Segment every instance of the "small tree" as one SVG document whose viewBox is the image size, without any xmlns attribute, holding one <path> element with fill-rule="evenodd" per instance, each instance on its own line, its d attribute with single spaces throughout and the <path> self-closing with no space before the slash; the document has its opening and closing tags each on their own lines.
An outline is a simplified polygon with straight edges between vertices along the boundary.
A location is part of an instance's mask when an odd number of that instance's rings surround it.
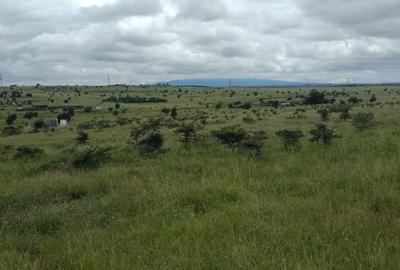
<svg viewBox="0 0 400 270">
<path fill-rule="evenodd" d="M 326 125 L 321 123 L 318 124 L 316 124 L 316 128 L 310 131 L 311 137 L 312 135 L 311 140 L 312 142 L 321 141 L 325 144 L 327 145 L 332 143 L 333 139 L 341 137 L 332 130 L 328 129 Z"/>
<path fill-rule="evenodd" d="M 281 140 L 284 150 L 289 151 L 295 149 L 298 145 L 300 141 L 304 136 L 304 135 L 302 131 L 298 129 L 292 130 L 285 129 L 277 132 L 276 133 Z"/>
<path fill-rule="evenodd" d="M 361 131 L 369 128 L 373 125 L 375 117 L 373 113 L 369 112 L 359 112 L 361 113 L 357 113 L 352 116 L 352 125 Z"/>
<path fill-rule="evenodd" d="M 84 144 L 88 142 L 89 138 L 89 136 L 87 132 L 83 130 L 79 130 L 77 133 L 77 135 L 76 139 L 75 139 L 78 144 Z"/>
</svg>

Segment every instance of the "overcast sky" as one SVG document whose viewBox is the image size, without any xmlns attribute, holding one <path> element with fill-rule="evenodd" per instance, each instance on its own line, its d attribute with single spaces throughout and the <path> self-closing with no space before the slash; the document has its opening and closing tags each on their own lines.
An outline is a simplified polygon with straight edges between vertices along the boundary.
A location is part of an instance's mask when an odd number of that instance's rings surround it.
<svg viewBox="0 0 400 270">
<path fill-rule="evenodd" d="M 79 84 L 105 84 L 110 73 L 112 83 L 141 83 L 176 79 L 209 78 L 255 78 L 313 82 L 345 82 L 348 77 L 351 81 L 376 82 L 400 81 L 400 0 L 147 0 L 0 0 L 0 70 L 6 83 Z"/>
</svg>

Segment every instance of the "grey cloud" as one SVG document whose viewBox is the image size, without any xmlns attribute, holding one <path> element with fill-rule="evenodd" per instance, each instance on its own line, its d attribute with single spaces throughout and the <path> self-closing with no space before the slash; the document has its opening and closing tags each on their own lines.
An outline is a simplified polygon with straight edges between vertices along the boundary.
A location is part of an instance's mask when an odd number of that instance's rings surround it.
<svg viewBox="0 0 400 270">
<path fill-rule="evenodd" d="M 111 4 L 106 4 L 102 6 L 91 6 L 82 8 L 79 15 L 80 19 L 86 20 L 90 22 L 105 22 L 115 20 L 122 19 L 126 17 L 137 16 L 148 16 L 157 14 L 162 11 L 162 6 L 159 0 L 119 0 L 115 3 Z"/>
<path fill-rule="evenodd" d="M 400 2 L 392 0 L 349 1 L 339 0 L 329 0 L 322 2 L 315 0 L 158 0 L 104 0 L 104 5 L 88 6 L 88 0 L 29 0 L 23 1 L 3 0 L 0 12 L 0 70 L 7 83 L 83 83 L 88 84 L 105 83 L 107 74 L 111 74 L 113 82 L 138 83 L 184 78 L 231 77 L 248 77 L 303 81 L 342 82 L 348 77 L 362 81 L 396 81 L 400 68 L 400 15 L 396 14 L 400 7 Z"/>
<path fill-rule="evenodd" d="M 178 0 L 177 3 L 179 11 L 178 13 L 178 17 L 186 19 L 193 19 L 201 21 L 212 21 L 219 20 L 225 18 L 228 14 L 228 10 L 225 4 L 220 0 L 189 0 L 191 1 L 183 0 Z"/>
</svg>

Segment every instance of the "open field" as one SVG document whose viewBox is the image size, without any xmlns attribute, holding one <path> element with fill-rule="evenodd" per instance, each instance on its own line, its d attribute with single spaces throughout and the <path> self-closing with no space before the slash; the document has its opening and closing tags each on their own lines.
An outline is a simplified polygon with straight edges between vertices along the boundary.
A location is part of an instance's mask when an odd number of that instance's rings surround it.
<svg viewBox="0 0 400 270">
<path fill-rule="evenodd" d="M 319 87 L 316 93 L 323 93 L 329 101 L 316 105 L 303 105 L 312 88 L 274 88 L 222 89 L 160 86 L 156 87 L 111 86 L 105 87 L 28 87 L 0 88 L 0 128 L 4 133 L 0 138 L 0 269 L 399 269 L 400 261 L 400 86 Z M 149 119 L 159 119 L 158 129 L 163 138 L 162 147 L 144 155 L 134 143 L 128 144 L 132 127 L 142 126 Z M 238 143 L 231 147 L 216 139 L 215 130 L 238 124 L 245 132 L 264 131 L 268 138 L 245 147 Z M 63 106 L 84 106 L 75 110 L 67 127 L 51 128 L 34 124 L 42 118 L 44 123 L 63 114 Z M 327 144 L 310 140 L 316 123 L 322 123 L 339 135 Z M 294 147 L 286 150 L 276 132 L 285 129 L 300 130 L 304 135 Z M 108 154 L 82 167 L 82 153 L 90 146 L 106 150 Z M 189 142 L 183 142 L 175 130 L 190 123 L 194 126 L 197 137 Z M 15 112 L 19 108 L 29 108 L 32 104 L 59 107 L 48 111 L 40 111 L 31 119 L 24 117 L 27 112 Z M 165 98 L 168 102 L 124 103 L 122 97 Z M 24 145 L 42 150 L 33 156 L 17 157 L 18 148 Z M 359 113 L 372 113 L 374 118 L 364 126 L 358 126 L 354 117 Z M 335 104 L 349 104 L 351 117 L 344 119 L 334 108 Z M 89 136 L 89 141 L 81 145 L 76 142 L 77 130 L 85 130 Z M 17 116 L 13 123 L 7 125 L 6 120 L 12 113 Z M 251 104 L 251 108 L 237 108 L 239 102 Z M 323 108 L 328 109 L 328 118 L 321 119 Z M 111 102 L 111 95 L 120 101 Z M 170 114 L 175 107 L 177 116 Z"/>
</svg>

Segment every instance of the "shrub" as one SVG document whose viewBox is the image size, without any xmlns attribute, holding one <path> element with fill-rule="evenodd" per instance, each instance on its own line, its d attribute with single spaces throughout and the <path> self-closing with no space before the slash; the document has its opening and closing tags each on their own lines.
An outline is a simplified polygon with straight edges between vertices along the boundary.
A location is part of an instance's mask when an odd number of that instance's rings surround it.
<svg viewBox="0 0 400 270">
<path fill-rule="evenodd" d="M 96 127 L 96 123 L 94 122 L 84 122 L 80 123 L 77 127 L 77 129 L 95 129 Z"/>
<path fill-rule="evenodd" d="M 241 148 L 245 149 L 254 150 L 258 154 L 260 153 L 263 145 L 263 141 L 267 138 L 266 133 L 262 131 L 249 132 L 237 126 L 232 126 L 228 127 L 224 127 L 219 130 L 212 132 L 212 136 L 216 138 L 220 142 L 233 148 Z"/>
<path fill-rule="evenodd" d="M 37 129 L 42 129 L 46 127 L 46 124 L 43 119 L 39 119 L 41 120 L 36 120 L 34 123 L 34 128 Z"/>
<path fill-rule="evenodd" d="M 73 159 L 72 162 L 73 167 L 77 168 L 78 169 L 83 169 L 87 170 L 90 169 L 94 169 L 98 167 L 102 164 L 106 162 L 110 157 L 110 153 L 108 152 L 112 149 L 110 148 L 106 148 L 95 146 L 89 146 L 81 152 L 77 153 Z"/>
<path fill-rule="evenodd" d="M 277 136 L 281 139 L 283 146 L 284 149 L 288 151 L 293 149 L 297 147 L 300 141 L 304 136 L 303 132 L 302 131 L 298 129 L 292 130 L 285 129 L 277 132 L 276 131 Z"/>
<path fill-rule="evenodd" d="M 171 109 L 170 113 L 172 118 L 175 119 L 177 118 L 177 110 L 175 107 Z"/>
<path fill-rule="evenodd" d="M 263 131 L 253 131 L 255 132 L 250 132 L 246 138 L 240 145 L 242 148 L 255 151 L 255 152 L 257 155 L 261 153 L 261 150 L 264 144 L 264 140 L 267 139 L 266 133 Z"/>
<path fill-rule="evenodd" d="M 323 109 L 319 109 L 318 112 L 320 115 L 322 121 L 326 121 L 329 120 L 330 113 L 329 109 L 325 108 L 321 108 Z"/>
<path fill-rule="evenodd" d="M 375 117 L 373 113 L 369 112 L 359 112 L 361 113 L 357 113 L 352 116 L 352 122 L 353 126 L 360 130 L 364 130 L 369 128 L 373 125 Z"/>
<path fill-rule="evenodd" d="M 252 108 L 252 104 L 248 102 L 244 103 L 240 102 L 242 101 L 239 101 L 232 103 L 227 106 L 231 109 L 241 109 L 250 110 Z"/>
<path fill-rule="evenodd" d="M 348 101 L 350 103 L 354 104 L 358 104 L 361 100 L 356 97 L 350 97 Z"/>
<path fill-rule="evenodd" d="M 87 113 L 88 113 L 92 112 L 92 107 L 91 106 L 87 106 L 84 108 L 84 112 Z"/>
<path fill-rule="evenodd" d="M 164 142 L 164 138 L 158 130 L 153 130 L 147 133 L 138 140 L 137 147 L 141 154 L 153 153 L 158 150 L 160 150 Z"/>
<path fill-rule="evenodd" d="M 149 153 L 153 153 L 157 150 L 161 149 L 164 142 L 164 139 L 159 131 L 160 127 L 160 119 L 151 119 L 141 124 L 136 126 L 131 129 L 130 137 L 127 143 L 132 146 L 138 150 L 140 154 L 145 155 Z"/>
<path fill-rule="evenodd" d="M 164 108 L 160 111 L 163 113 L 167 115 L 170 113 L 170 109 L 166 108 Z"/>
<path fill-rule="evenodd" d="M 128 95 L 129 96 L 123 97 L 111 97 L 105 100 L 105 101 L 119 103 L 163 103 L 168 101 L 165 99 L 153 97 L 149 98 L 141 97 L 138 96 L 132 97 Z"/>
<path fill-rule="evenodd" d="M 15 122 L 17 118 L 17 115 L 15 114 L 10 114 L 12 115 L 8 115 L 8 117 L 6 119 L 6 123 L 9 125 L 13 125 Z"/>
<path fill-rule="evenodd" d="M 36 112 L 27 112 L 24 114 L 24 118 L 31 119 L 38 116 L 38 113 Z"/>
<path fill-rule="evenodd" d="M 60 218 L 52 214 L 46 213 L 48 214 L 42 214 L 38 216 L 36 216 L 31 220 L 31 224 L 34 231 L 42 235 L 51 235 L 55 233 L 60 230 L 62 224 Z"/>
<path fill-rule="evenodd" d="M 89 136 L 87 132 L 83 130 L 79 130 L 77 133 L 77 135 L 76 139 L 75 139 L 78 144 L 84 144 L 88 142 L 89 138 Z"/>
<path fill-rule="evenodd" d="M 15 158 L 29 158 L 36 157 L 43 153 L 43 150 L 39 149 L 40 148 L 25 146 L 26 145 L 22 146 L 21 146 L 16 149 Z"/>
<path fill-rule="evenodd" d="M 326 125 L 321 123 L 317 124 L 316 123 L 316 128 L 310 131 L 311 137 L 312 135 L 311 140 L 312 142 L 321 141 L 325 144 L 331 144 L 331 143 L 335 138 L 339 138 L 340 136 L 336 134 L 333 130 L 328 129 Z"/>
<path fill-rule="evenodd" d="M 187 144 L 193 142 L 197 137 L 197 131 L 194 125 L 193 124 L 189 124 L 185 125 L 185 124 L 183 125 L 174 132 L 178 135 L 179 135 L 180 138 L 179 139 L 181 143 Z"/>
<path fill-rule="evenodd" d="M 225 127 L 220 129 L 220 130 L 214 131 L 213 130 L 212 135 L 219 141 L 223 144 L 230 145 L 228 146 L 234 147 L 238 147 L 238 146 L 241 142 L 245 140 L 248 135 L 246 131 L 243 129 L 236 126 L 231 126 L 229 127 Z"/>
<path fill-rule="evenodd" d="M 19 135 L 23 133 L 23 128 L 19 127 L 7 126 L 3 128 L 2 133 L 7 136 L 10 136 Z"/>
<path fill-rule="evenodd" d="M 369 100 L 369 102 L 373 103 L 377 101 L 377 99 L 375 95 L 373 95 Z"/>
<path fill-rule="evenodd" d="M 332 101 L 327 99 L 325 93 L 319 92 L 317 90 L 313 89 L 305 99 L 304 102 L 305 105 L 314 105 L 323 104 L 332 103 Z"/>
<path fill-rule="evenodd" d="M 70 114 L 66 113 L 62 113 L 58 115 L 57 118 L 59 121 L 62 120 L 67 120 L 68 122 L 70 121 L 72 116 Z"/>
</svg>

